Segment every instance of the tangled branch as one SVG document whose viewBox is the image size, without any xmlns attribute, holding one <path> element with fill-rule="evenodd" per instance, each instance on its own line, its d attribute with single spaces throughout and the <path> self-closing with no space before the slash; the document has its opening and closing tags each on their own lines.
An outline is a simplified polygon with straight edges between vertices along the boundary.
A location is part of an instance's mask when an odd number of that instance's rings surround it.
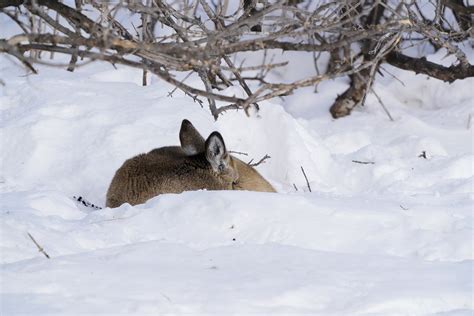
<svg viewBox="0 0 474 316">
<path fill-rule="evenodd" d="M 197 0 L 171 4 L 162 0 L 131 0 L 115 3 L 96 0 L 76 0 L 76 7 L 71 7 L 57 0 L 0 0 L 0 9 L 18 28 L 19 33 L 14 36 L 0 38 L 0 51 L 17 59 L 31 72 L 37 73 L 35 64 L 60 65 L 58 61 L 41 59 L 41 52 L 60 53 L 71 57 L 68 70 L 73 71 L 78 63 L 100 61 L 137 68 L 144 71 L 144 85 L 148 71 L 201 103 L 200 97 L 206 98 L 212 115 L 217 119 L 220 114 L 228 110 L 258 108 L 261 101 L 288 95 L 303 87 L 313 86 L 323 80 L 344 76 L 351 77 L 351 85 L 345 93 L 337 98 L 331 110 L 334 117 L 348 115 L 354 107 L 364 102 L 381 63 L 387 62 L 396 67 L 421 73 L 449 82 L 474 76 L 474 70 L 458 44 L 472 33 L 472 27 L 465 19 L 474 9 L 460 1 L 440 1 L 432 9 L 436 14 L 432 20 L 428 20 L 416 1 L 401 1 L 393 4 L 380 0 L 358 1 L 291 1 L 247 0 L 234 12 L 228 12 L 229 0 L 213 1 Z M 331 57 L 325 72 L 290 82 L 276 82 L 269 76 L 274 70 L 289 67 L 287 63 L 275 63 L 264 57 L 261 65 L 236 65 L 235 61 L 249 52 L 262 52 L 263 56 L 276 51 L 294 51 L 312 53 L 317 60 L 324 54 Z M 417 37 L 420 43 L 429 42 L 439 48 L 443 47 L 458 60 L 457 64 L 447 67 L 430 62 L 422 57 L 410 57 L 403 53 L 403 46 Z M 202 85 L 189 84 L 179 79 L 179 74 L 184 72 L 201 80 Z M 456 23 L 445 20 L 445 10 L 451 10 Z M 121 22 L 117 17 L 126 13 L 130 18 L 128 22 Z M 235 95 L 225 91 L 232 86 L 242 92 Z M 261 83 L 257 86 L 248 84 L 250 80 Z M 142 24 L 136 27 L 134 22 L 138 21 Z"/>
</svg>

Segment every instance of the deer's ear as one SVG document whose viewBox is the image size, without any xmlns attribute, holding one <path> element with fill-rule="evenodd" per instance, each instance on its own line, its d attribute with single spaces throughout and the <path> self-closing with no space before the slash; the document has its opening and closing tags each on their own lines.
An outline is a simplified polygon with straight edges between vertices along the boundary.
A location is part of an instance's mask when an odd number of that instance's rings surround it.
<svg viewBox="0 0 474 316">
<path fill-rule="evenodd" d="M 189 120 L 185 119 L 182 122 L 180 131 L 179 136 L 182 150 L 189 156 L 204 152 L 205 150 L 205 140 L 196 129 Z"/>
<path fill-rule="evenodd" d="M 214 171 L 219 173 L 223 173 L 229 168 L 230 156 L 227 152 L 224 141 L 220 133 L 214 131 L 208 138 L 205 143 L 205 150 L 206 158 L 211 165 Z"/>
</svg>

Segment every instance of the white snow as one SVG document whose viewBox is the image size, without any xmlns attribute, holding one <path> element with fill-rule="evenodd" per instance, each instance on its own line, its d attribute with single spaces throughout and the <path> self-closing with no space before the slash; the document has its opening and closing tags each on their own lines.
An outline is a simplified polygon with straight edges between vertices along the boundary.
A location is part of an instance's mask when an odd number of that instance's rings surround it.
<svg viewBox="0 0 474 316">
<path fill-rule="evenodd" d="M 346 118 L 333 120 L 327 112 L 332 100 L 346 87 L 344 79 L 321 83 L 315 95 L 312 88 L 302 90 L 282 101 L 262 102 L 260 112 L 247 118 L 243 112 L 228 112 L 215 123 L 207 111 L 178 92 L 168 97 L 172 87 L 156 79 L 147 87 L 140 86 L 141 72 L 97 63 L 69 73 L 62 69 L 39 67 L 40 75 L 26 76 L 14 61 L 0 55 L 0 77 L 7 85 L 0 88 L 1 129 L 0 219 L 1 237 L 0 314 L 5 315 L 125 315 L 473 315 L 473 135 L 467 119 L 473 115 L 474 78 L 449 84 L 385 66 L 406 86 L 390 76 L 378 77 L 374 88 L 396 120 L 391 123 L 373 95 L 368 96 L 367 105 Z M 257 168 L 280 193 L 198 191 L 163 195 L 137 206 L 124 205 L 116 209 L 92 210 L 76 203 L 71 197 L 80 195 L 95 204 L 105 205 L 105 194 L 113 174 L 125 159 L 161 146 L 177 144 L 180 122 L 188 117 L 203 135 L 219 129 L 229 149 L 249 153 L 238 158 L 258 160 L 267 153 L 272 157 Z M 28 231 L 52 258 L 47 260 L 28 237 Z M 313 192 L 309 192 L 300 167 L 304 168 Z M 428 58 L 438 62 L 444 57 L 442 51 Z M 298 75 L 294 67 L 290 75 Z"/>
</svg>

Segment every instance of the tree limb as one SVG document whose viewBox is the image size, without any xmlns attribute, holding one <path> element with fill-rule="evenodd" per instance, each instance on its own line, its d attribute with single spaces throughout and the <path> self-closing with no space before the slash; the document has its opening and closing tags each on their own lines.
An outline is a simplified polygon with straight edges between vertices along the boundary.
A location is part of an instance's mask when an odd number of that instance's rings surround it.
<svg viewBox="0 0 474 316">
<path fill-rule="evenodd" d="M 470 64 L 467 68 L 460 64 L 447 67 L 429 61 L 424 57 L 416 58 L 405 55 L 399 52 L 393 51 L 387 55 L 385 61 L 391 65 L 401 69 L 415 72 L 417 74 L 424 74 L 443 81 L 451 83 L 456 80 L 463 79 L 470 77 L 474 77 L 474 66 Z"/>
</svg>

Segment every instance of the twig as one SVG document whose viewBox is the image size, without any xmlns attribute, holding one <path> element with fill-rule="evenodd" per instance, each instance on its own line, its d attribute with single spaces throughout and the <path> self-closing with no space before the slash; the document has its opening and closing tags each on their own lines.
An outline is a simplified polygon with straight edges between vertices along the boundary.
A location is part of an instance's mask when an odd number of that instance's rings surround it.
<svg viewBox="0 0 474 316">
<path fill-rule="evenodd" d="M 44 256 L 48 259 L 50 259 L 50 257 L 45 251 L 37 242 L 29 232 L 27 232 L 28 235 L 33 242 L 37 247 L 39 251 L 39 252 L 43 253 Z"/>
<path fill-rule="evenodd" d="M 390 76 L 394 79 L 396 80 L 404 87 L 406 86 L 404 82 L 395 75 L 389 71 L 384 67 L 381 65 L 380 64 L 379 69 L 384 71 Z"/>
<path fill-rule="evenodd" d="M 189 72 L 181 81 L 181 83 L 185 83 L 183 82 L 188 79 L 193 73 L 193 71 Z M 179 87 L 174 87 L 173 90 L 172 90 L 168 93 L 168 97 L 172 97 L 174 93 L 178 88 Z"/>
<path fill-rule="evenodd" d="M 297 192 L 298 190 L 297 186 L 293 183 L 293 187 L 294 187 Z"/>
<path fill-rule="evenodd" d="M 301 170 L 305 178 L 307 186 L 309 190 L 309 192 L 312 192 L 309 182 L 303 167 L 301 166 L 300 165 L 301 169 Z"/>
<path fill-rule="evenodd" d="M 254 167 L 259 165 L 267 160 L 267 159 L 271 158 L 270 156 L 266 154 L 266 155 L 257 162 L 256 163 L 252 163 L 253 159 L 247 163 L 249 164 L 247 165 Z"/>
<path fill-rule="evenodd" d="M 394 120 L 384 103 L 377 93 L 376 93 L 374 88 L 371 85 L 370 89 L 374 95 L 377 99 L 379 103 L 382 107 L 385 112 L 391 121 L 393 122 Z"/>
<path fill-rule="evenodd" d="M 368 161 L 364 161 L 352 160 L 352 162 L 360 164 L 375 164 L 375 162 Z"/>
</svg>

